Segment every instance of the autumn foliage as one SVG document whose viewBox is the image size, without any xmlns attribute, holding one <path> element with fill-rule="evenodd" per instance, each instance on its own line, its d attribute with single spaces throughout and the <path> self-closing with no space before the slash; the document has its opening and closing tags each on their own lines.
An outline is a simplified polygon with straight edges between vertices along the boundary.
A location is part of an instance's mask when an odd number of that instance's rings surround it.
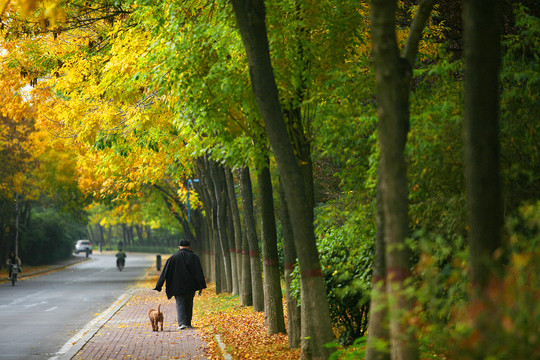
<svg viewBox="0 0 540 360">
<path fill-rule="evenodd" d="M 196 300 L 200 331 L 211 346 L 211 357 L 218 359 L 217 333 L 235 358 L 266 359 L 297 359 L 301 350 L 289 350 L 286 335 L 266 335 L 264 314 L 240 305 L 236 296 L 221 291 L 239 292 L 239 278 L 234 290 L 232 257 L 250 250 L 240 239 L 249 226 L 244 223 L 234 229 L 226 199 L 238 197 L 238 169 L 251 170 L 255 181 L 262 164 L 269 165 L 274 187 L 275 215 L 285 214 L 286 204 L 277 200 L 286 171 L 279 174 L 263 117 L 252 91 L 248 61 L 231 2 L 199 1 L 84 1 L 0 0 L 0 257 L 21 238 L 22 253 L 32 240 L 47 248 L 61 247 L 73 237 L 87 235 L 113 248 L 120 239 L 131 245 L 175 246 L 178 236 L 192 236 L 211 277 L 223 275 L 231 284 L 218 283 Z M 372 14 L 373 6 L 395 12 L 380 24 L 389 24 L 399 52 L 405 47 L 413 20 L 422 2 L 307 1 L 264 1 L 271 61 L 281 109 L 287 128 L 280 140 L 291 138 L 295 158 L 289 162 L 306 168 L 304 181 L 313 187 L 313 197 L 297 203 L 311 207 L 292 215 L 314 213 L 306 240 L 318 239 L 318 253 L 312 257 L 323 265 L 321 275 L 327 288 L 319 288 L 317 299 L 328 300 L 333 332 L 343 345 L 357 341 L 361 349 L 350 357 L 362 355 L 369 317 L 375 240 L 382 233 L 375 206 L 385 197 L 378 197 L 380 137 L 381 94 L 376 92 Z M 408 262 L 397 272 L 409 279 L 402 287 L 415 305 L 396 314 L 396 319 L 404 313 L 409 331 L 418 334 L 420 356 L 461 357 L 483 353 L 505 358 L 505 350 L 538 355 L 537 321 L 538 317 L 538 282 L 536 229 L 519 224 L 528 231 L 523 235 L 514 229 L 503 236 L 510 245 L 494 254 L 504 261 L 504 273 L 486 287 L 485 301 L 470 301 L 468 238 L 471 230 L 465 193 L 463 123 L 463 43 L 454 37 L 462 31 L 460 2 L 445 0 L 436 2 L 423 32 L 419 33 L 418 55 L 412 64 L 396 62 L 409 79 L 404 83 L 407 121 L 390 129 L 403 129 L 403 153 L 381 164 L 391 166 L 397 157 L 403 161 L 403 206 L 399 211 L 403 242 L 388 248 L 401 251 Z M 521 206 L 539 209 L 527 202 L 540 198 L 539 125 L 540 59 L 538 4 L 525 0 L 505 3 L 500 96 L 501 183 L 507 224 L 519 216 Z M 79 219 L 82 225 L 59 240 L 54 231 L 46 242 L 40 230 L 69 228 L 60 222 L 68 213 Z M 500 308 L 483 330 L 475 329 L 469 320 L 500 303 Z M 234 184 L 228 198 L 215 175 L 226 168 Z M 239 218 L 247 219 L 248 204 L 238 198 Z M 254 191 L 255 216 L 261 215 L 261 195 Z M 278 263 L 276 259 L 251 259 L 254 273 L 258 264 Z M 300 267 L 291 291 L 300 299 Z M 300 253 L 287 264 L 280 258 L 280 268 L 291 268 Z M 275 227 L 285 237 L 287 220 Z M 249 230 L 260 235 L 259 218 Z M 44 218 L 53 219 L 55 226 L 47 227 Z M 381 351 L 391 342 L 382 339 Z M 531 11 L 516 3 L 530 4 Z M 308 273 L 318 275 L 318 269 L 309 269 Z M 280 257 L 284 246 L 279 238 Z"/>
<path fill-rule="evenodd" d="M 203 297 L 197 298 L 195 309 L 203 336 L 208 341 L 212 341 L 218 335 L 227 348 L 227 352 L 236 359 L 300 359 L 300 349 L 289 349 L 287 335 L 283 334 L 268 335 L 265 325 L 264 313 L 253 311 L 252 307 L 240 306 L 238 297 L 227 294 L 220 294 L 216 295 L 212 286 L 203 293 Z"/>
</svg>

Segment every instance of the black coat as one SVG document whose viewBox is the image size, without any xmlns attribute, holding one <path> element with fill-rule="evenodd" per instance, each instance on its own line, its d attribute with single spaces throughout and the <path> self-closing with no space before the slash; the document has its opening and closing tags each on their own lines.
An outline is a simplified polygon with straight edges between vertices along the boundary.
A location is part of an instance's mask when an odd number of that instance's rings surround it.
<svg viewBox="0 0 540 360">
<path fill-rule="evenodd" d="M 166 282 L 166 294 L 169 299 L 174 296 L 205 289 L 206 285 L 204 274 L 198 256 L 188 249 L 181 249 L 167 259 L 160 277 L 156 285 L 155 290 L 161 291 L 164 283 Z"/>
</svg>

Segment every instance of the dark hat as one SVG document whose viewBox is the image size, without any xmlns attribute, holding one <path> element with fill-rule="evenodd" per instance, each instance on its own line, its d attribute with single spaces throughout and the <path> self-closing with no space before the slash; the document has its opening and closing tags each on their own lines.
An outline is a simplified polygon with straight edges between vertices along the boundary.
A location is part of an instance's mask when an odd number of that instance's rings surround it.
<svg viewBox="0 0 540 360">
<path fill-rule="evenodd" d="M 190 246 L 190 242 L 188 240 L 184 239 L 182 239 L 181 241 L 180 239 L 179 246 L 185 247 L 189 247 Z"/>
</svg>

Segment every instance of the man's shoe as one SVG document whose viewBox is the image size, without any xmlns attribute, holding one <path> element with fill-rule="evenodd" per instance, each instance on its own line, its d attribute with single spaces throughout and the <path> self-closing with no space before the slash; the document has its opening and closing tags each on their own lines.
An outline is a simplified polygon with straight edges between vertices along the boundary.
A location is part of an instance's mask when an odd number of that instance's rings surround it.
<svg viewBox="0 0 540 360">
<path fill-rule="evenodd" d="M 183 324 L 179 326 L 178 329 L 178 330 L 182 330 L 187 328 L 187 326 Z"/>
</svg>

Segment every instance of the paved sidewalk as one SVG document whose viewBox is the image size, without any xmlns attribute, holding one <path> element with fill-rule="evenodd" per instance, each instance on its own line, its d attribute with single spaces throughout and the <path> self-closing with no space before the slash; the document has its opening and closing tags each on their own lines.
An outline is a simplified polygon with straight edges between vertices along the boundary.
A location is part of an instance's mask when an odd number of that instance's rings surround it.
<svg viewBox="0 0 540 360">
<path fill-rule="evenodd" d="M 71 359 L 82 360 L 138 359 L 207 359 L 205 352 L 205 345 L 196 329 L 177 330 L 175 299 L 168 300 L 160 293 L 147 289 L 136 289 L 132 296 L 86 343 Z M 148 310 L 156 307 L 161 301 L 161 308 L 164 313 L 164 331 L 153 332 L 148 317 Z M 193 323 L 196 327 L 196 318 Z"/>
</svg>

